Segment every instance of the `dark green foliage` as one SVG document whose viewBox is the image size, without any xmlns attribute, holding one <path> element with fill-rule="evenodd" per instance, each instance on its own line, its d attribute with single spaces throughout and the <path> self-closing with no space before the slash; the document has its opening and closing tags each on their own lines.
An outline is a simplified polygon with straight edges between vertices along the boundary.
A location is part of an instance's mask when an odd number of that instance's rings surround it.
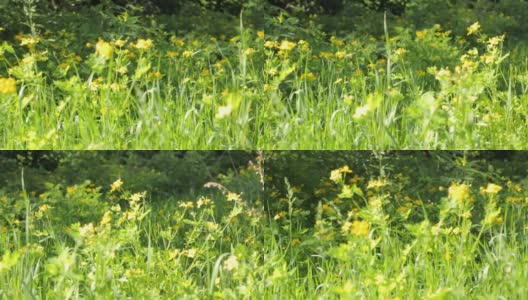
<svg viewBox="0 0 528 300">
<path fill-rule="evenodd" d="M 40 33 L 54 26 L 63 26 L 71 14 L 81 20 L 74 27 L 80 26 L 93 28 L 94 35 L 101 30 L 98 26 L 110 27 L 101 17 L 107 17 L 111 14 L 118 15 L 126 9 L 133 15 L 155 15 L 154 19 L 159 20 L 161 24 L 172 23 L 181 31 L 187 30 L 206 30 L 214 34 L 223 31 L 227 33 L 233 28 L 221 19 L 237 18 L 244 7 L 246 14 L 246 24 L 255 24 L 262 28 L 263 18 L 278 15 L 281 10 L 298 17 L 304 23 L 310 16 L 318 15 L 318 21 L 328 32 L 347 32 L 354 31 L 378 36 L 382 30 L 383 12 L 388 11 L 391 27 L 398 26 L 414 29 L 429 28 L 437 24 L 457 35 L 464 35 L 467 27 L 475 21 L 479 20 L 485 33 L 496 35 L 507 33 L 509 41 L 523 40 L 528 28 L 525 21 L 528 17 L 528 1 L 514 0 L 394 0 L 219 0 L 71 0 L 32 0 L 34 24 Z M 29 26 L 26 14 L 29 8 L 23 0 L 1 0 L 0 5 L 0 26 L 5 29 L 0 32 L 1 38 L 8 39 L 18 33 L 27 31 Z M 90 15 L 89 21 L 84 21 L 82 15 Z M 208 20 L 208 22 L 200 22 L 196 20 Z M 56 14 L 50 19 L 49 14 Z M 221 15 L 210 13 L 215 12 Z"/>
<path fill-rule="evenodd" d="M 250 160 L 255 167 L 258 161 L 256 153 L 247 151 L 107 151 L 98 152 L 8 151 L 0 153 L 0 164 L 3 171 L 0 177 L 0 183 L 5 187 L 20 187 L 21 169 L 25 168 L 26 185 L 28 189 L 37 193 L 50 183 L 68 186 L 81 183 L 87 180 L 108 190 L 110 183 L 121 177 L 130 190 L 147 190 L 157 196 L 192 193 L 202 188 L 205 183 L 228 177 L 237 178 L 224 181 L 233 183 L 235 189 L 243 189 L 252 180 L 259 181 L 253 168 L 249 171 L 254 175 L 238 177 L 239 171 L 247 166 Z M 264 153 L 264 172 L 267 190 L 277 190 L 285 194 L 284 178 L 288 178 L 292 186 L 301 188 L 306 194 L 310 194 L 323 181 L 327 180 L 331 170 L 347 165 L 353 170 L 354 174 L 368 179 L 399 173 L 421 175 L 416 178 L 415 184 L 422 180 L 424 184 L 429 183 L 426 174 L 421 171 L 444 173 L 444 181 L 449 182 L 448 174 L 455 176 L 473 176 L 485 181 L 491 178 L 484 177 L 488 163 L 494 166 L 494 172 L 509 174 L 520 178 L 526 175 L 524 163 L 528 154 L 514 151 L 476 151 L 472 152 L 456 151 L 442 152 L 430 151 L 396 151 L 382 152 L 360 151 L 278 151 Z M 471 165 L 480 165 L 479 169 L 472 169 Z"/>
<path fill-rule="evenodd" d="M 0 162 L 3 172 L 0 176 L 0 185 L 5 186 L 20 187 L 21 169 L 25 169 L 26 184 L 29 190 L 39 193 L 50 183 L 57 183 L 67 186 L 81 183 L 87 180 L 108 190 L 110 184 L 118 178 L 122 179 L 129 188 L 140 191 L 147 190 L 155 196 L 165 196 L 172 194 L 192 193 L 200 188 L 207 182 L 215 179 L 219 173 L 224 173 L 231 169 L 237 170 L 240 166 L 245 165 L 252 157 L 251 152 L 239 151 L 211 151 L 207 152 L 185 151 L 140 151 L 136 152 L 106 151 L 98 152 L 90 151 L 82 152 L 26 151 L 5 151 L 0 153 Z"/>
<path fill-rule="evenodd" d="M 254 0 L 250 1 L 236 0 L 200 0 L 199 2 L 204 8 L 225 11 L 234 14 L 238 14 L 241 8 L 265 3 L 290 12 L 299 13 L 323 13 L 334 14 L 338 12 L 342 9 L 344 4 L 355 2 L 356 3 L 361 3 L 368 7 L 379 10 L 389 9 L 390 10 L 401 12 L 408 0 L 308 0 Z M 140 5 L 145 7 L 152 11 L 155 7 L 159 12 L 169 14 L 176 13 L 184 5 L 188 5 L 197 1 L 181 0 L 133 0 L 129 1 L 123 0 L 77 0 L 71 1 L 49 0 L 49 6 L 55 9 L 64 8 L 72 8 L 80 6 L 98 5 L 102 4 L 107 5 L 111 3 L 122 6 L 133 5 Z"/>
</svg>

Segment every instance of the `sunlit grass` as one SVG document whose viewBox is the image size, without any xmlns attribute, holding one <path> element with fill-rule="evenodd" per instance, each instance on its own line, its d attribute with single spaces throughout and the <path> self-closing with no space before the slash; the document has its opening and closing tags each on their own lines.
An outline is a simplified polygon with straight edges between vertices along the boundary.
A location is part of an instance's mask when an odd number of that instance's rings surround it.
<svg viewBox="0 0 528 300">
<path fill-rule="evenodd" d="M 72 149 L 362 149 L 526 148 L 527 140 L 520 132 L 526 131 L 526 63 L 522 57 L 523 49 L 515 49 L 511 58 L 503 49 L 503 36 L 491 37 L 481 32 L 477 22 L 469 28 L 467 36 L 454 36 L 439 26 L 419 31 L 399 29 L 380 38 L 355 36 L 319 38 L 306 40 L 270 35 L 265 32 L 244 28 L 242 21 L 238 37 L 184 36 L 162 33 L 152 37 L 128 37 L 118 34 L 85 42 L 64 32 L 49 32 L 40 36 L 19 34 L 16 41 L 6 41 L 0 47 L 0 83 L 2 148 L 15 149 L 39 148 Z M 78 54 L 69 48 L 81 49 Z"/>
</svg>

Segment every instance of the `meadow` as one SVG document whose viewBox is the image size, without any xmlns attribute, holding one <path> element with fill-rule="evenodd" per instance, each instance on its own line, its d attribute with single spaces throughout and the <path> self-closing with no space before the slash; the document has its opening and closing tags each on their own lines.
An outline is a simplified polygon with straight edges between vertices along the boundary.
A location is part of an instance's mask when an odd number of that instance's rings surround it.
<svg viewBox="0 0 528 300">
<path fill-rule="evenodd" d="M 12 149 L 525 149 L 528 143 L 526 135 L 518 134 L 527 130 L 527 112 L 528 68 L 525 47 L 520 43 L 505 45 L 511 37 L 505 32 L 496 34 L 489 26 L 475 19 L 466 20 L 463 33 L 437 24 L 422 28 L 408 27 L 381 14 L 363 26 L 382 27 L 381 33 L 356 31 L 332 33 L 324 32 L 316 22 L 303 22 L 287 13 L 267 17 L 261 28 L 249 24 L 253 16 L 240 15 L 222 26 L 227 30 L 189 31 L 184 32 L 162 25 L 161 17 L 147 17 L 130 9 L 111 12 L 100 10 L 57 16 L 61 22 L 54 25 L 52 17 L 40 17 L 51 24 L 44 27 L 30 9 L 32 1 L 22 1 L 29 7 L 20 21 L 22 31 L 0 44 L 0 115 L 1 148 Z"/>
<path fill-rule="evenodd" d="M 67 185 L 48 182 L 45 190 L 38 192 L 27 190 L 24 172 L 20 172 L 20 180 L 13 180 L 11 187 L 0 190 L 0 299 L 343 299 L 522 299 L 528 292 L 525 282 L 528 278 L 528 225 L 525 217 L 528 203 L 526 178 L 501 175 L 484 161 L 474 162 L 451 172 L 438 172 L 418 188 L 420 174 L 408 173 L 405 166 L 375 170 L 368 176 L 345 164 L 331 171 L 310 187 L 316 198 L 310 200 L 303 187 L 290 184 L 296 178 L 283 179 L 282 190 L 260 180 L 278 174 L 264 174 L 262 161 L 216 177 L 198 192 L 155 199 L 149 191 L 129 190 L 127 181 L 118 177 L 101 187 L 89 182 Z M 486 175 L 475 171 L 484 168 Z"/>
</svg>

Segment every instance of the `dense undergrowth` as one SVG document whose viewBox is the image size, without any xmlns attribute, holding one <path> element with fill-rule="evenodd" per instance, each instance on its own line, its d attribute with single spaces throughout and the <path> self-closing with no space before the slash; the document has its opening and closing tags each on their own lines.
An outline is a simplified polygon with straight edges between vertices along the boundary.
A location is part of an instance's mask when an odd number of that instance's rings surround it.
<svg viewBox="0 0 528 300">
<path fill-rule="evenodd" d="M 314 187 L 316 199 L 307 200 L 302 187 L 290 185 L 290 180 L 284 180 L 285 193 L 262 185 L 263 170 L 259 162 L 207 184 L 208 190 L 193 198 L 183 196 L 153 199 L 147 191 L 129 191 L 126 181 L 119 179 L 100 187 L 88 182 L 68 186 L 49 183 L 47 190 L 38 194 L 22 189 L 4 189 L 0 196 L 0 299 L 40 298 L 83 299 L 107 299 L 111 298 L 154 299 L 180 298 L 187 299 L 265 299 L 278 298 L 301 299 L 460 299 L 522 299 L 527 292 L 527 225 L 525 216 L 528 202 L 526 178 L 499 176 L 490 168 L 487 175 L 453 172 L 450 179 L 430 176 L 428 185 L 416 190 L 416 179 L 421 176 L 395 168 L 379 176 L 365 177 L 346 165 L 332 171 Z"/>
<path fill-rule="evenodd" d="M 114 12 L 101 10 L 60 15 L 63 25 L 50 21 L 49 28 L 39 28 L 38 17 L 27 18 L 27 30 L 1 43 L 0 50 L 0 99 L 2 148 L 15 149 L 256 149 L 406 149 L 410 148 L 433 149 L 521 149 L 527 146 L 526 136 L 519 133 L 527 130 L 527 76 L 526 49 L 519 43 L 511 43 L 506 50 L 503 43 L 511 36 L 487 33 L 485 24 L 472 19 L 456 34 L 438 24 L 425 28 L 405 25 L 393 16 L 386 20 L 382 14 L 370 15 L 374 18 L 350 32 L 338 30 L 339 34 L 326 34 L 317 22 L 302 20 L 284 14 L 264 16 L 259 26 L 246 20 L 256 16 L 242 14 L 239 19 L 225 18 L 193 32 L 182 32 L 169 25 L 179 21 L 164 17 L 146 17 L 131 9 Z M 91 21 L 89 13 L 99 13 L 98 22 Z M 370 36 L 364 29 L 373 27 Z"/>
</svg>

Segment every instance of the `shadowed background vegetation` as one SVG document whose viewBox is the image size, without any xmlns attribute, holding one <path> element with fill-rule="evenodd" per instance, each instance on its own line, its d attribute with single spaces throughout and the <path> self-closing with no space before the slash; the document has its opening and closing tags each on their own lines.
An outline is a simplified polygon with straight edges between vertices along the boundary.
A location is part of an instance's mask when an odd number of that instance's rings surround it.
<svg viewBox="0 0 528 300">
<path fill-rule="evenodd" d="M 368 178 L 374 178 L 384 174 L 399 172 L 407 172 L 413 179 L 417 191 L 432 178 L 436 178 L 435 184 L 446 184 L 456 177 L 462 175 L 473 176 L 475 180 L 484 182 L 490 178 L 504 176 L 522 179 L 527 174 L 528 152 L 518 151 L 382 151 L 378 152 L 366 151 L 275 151 L 271 152 L 243 151 L 63 151 L 1 151 L 0 162 L 3 171 L 0 175 L 0 185 L 7 189 L 18 189 L 20 185 L 20 172 L 24 167 L 27 189 L 37 193 L 44 191 L 51 184 L 66 186 L 89 181 L 98 186 L 104 186 L 118 178 L 122 178 L 132 190 L 148 190 L 155 199 L 173 195 L 191 195 L 205 191 L 203 187 L 207 182 L 240 179 L 249 176 L 248 180 L 255 180 L 254 185 L 259 181 L 252 177 L 254 172 L 247 172 L 248 166 L 255 165 L 262 153 L 266 189 L 270 194 L 277 191 L 284 192 L 284 179 L 288 178 L 291 184 L 302 189 L 305 194 L 314 197 L 313 193 L 320 183 L 325 180 L 330 171 L 344 165 L 349 165 L 356 175 Z M 237 188 L 245 188 L 243 180 Z"/>
<path fill-rule="evenodd" d="M 231 17 L 238 18 L 241 10 L 245 9 L 247 14 L 246 21 L 248 25 L 262 28 L 265 24 L 265 16 L 277 16 L 281 11 L 290 13 L 303 21 L 314 20 L 328 32 L 348 32 L 357 31 L 375 35 L 381 33 L 383 28 L 379 23 L 379 13 L 388 12 L 390 16 L 398 25 L 419 29 L 431 27 L 435 24 L 440 24 L 457 34 L 464 33 L 467 26 L 475 20 L 480 20 L 486 32 L 493 34 L 500 34 L 505 32 L 516 41 L 522 40 L 528 30 L 525 20 L 528 16 L 528 1 L 520 0 L 452 0 L 448 1 L 436 0 L 296 0 L 292 1 L 278 0 L 200 0 L 135 0 L 131 1 L 115 0 L 73 0 L 69 1 L 55 0 L 1 0 L 0 11 L 3 15 L 0 26 L 4 27 L 3 37 L 26 31 L 28 24 L 24 24 L 23 17 L 30 8 L 40 30 L 49 30 L 56 26 L 67 24 L 76 27 L 96 29 L 110 21 L 108 13 L 118 13 L 126 9 L 137 14 L 156 16 L 158 26 L 165 25 L 168 30 L 182 32 L 196 30 L 211 34 L 216 32 L 229 33 Z M 196 22 L 198 16 L 206 17 L 207 22 Z M 72 23 L 72 18 L 83 17 L 81 22 Z"/>
</svg>

